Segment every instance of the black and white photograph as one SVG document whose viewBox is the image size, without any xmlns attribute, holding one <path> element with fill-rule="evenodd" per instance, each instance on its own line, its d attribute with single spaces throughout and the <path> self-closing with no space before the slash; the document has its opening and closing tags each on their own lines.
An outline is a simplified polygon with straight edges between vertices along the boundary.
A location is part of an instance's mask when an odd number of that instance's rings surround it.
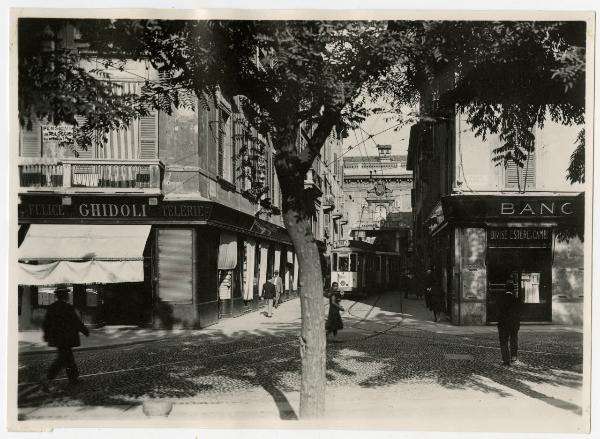
<svg viewBox="0 0 600 439">
<path fill-rule="evenodd" d="M 496 12 L 377 11 L 85 10 L 21 8 L 10 11 L 9 204 L 7 419 L 9 431 L 38 431 L 63 427 L 169 427 L 295 429 L 309 428 L 452 432 L 590 433 L 591 420 L 591 359 L 594 11 Z"/>
</svg>

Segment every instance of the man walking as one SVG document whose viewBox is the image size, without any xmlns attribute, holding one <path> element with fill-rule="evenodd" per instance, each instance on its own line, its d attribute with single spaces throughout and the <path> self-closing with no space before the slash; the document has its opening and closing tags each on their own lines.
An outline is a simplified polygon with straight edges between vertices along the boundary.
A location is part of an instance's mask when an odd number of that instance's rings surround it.
<svg viewBox="0 0 600 439">
<path fill-rule="evenodd" d="M 263 286 L 262 291 L 262 296 L 267 302 L 267 309 L 266 316 L 270 318 L 272 317 L 273 301 L 276 296 L 275 277 L 271 279 L 266 281 Z"/>
<path fill-rule="evenodd" d="M 275 293 L 274 306 L 276 309 L 279 305 L 281 293 L 283 292 L 283 283 L 278 270 L 274 270 L 274 276 L 273 278 L 275 286 Z"/>
<path fill-rule="evenodd" d="M 50 366 L 47 372 L 46 381 L 42 381 L 42 386 L 46 391 L 48 387 L 47 381 L 54 379 L 64 367 L 70 384 L 76 384 L 78 381 L 79 372 L 73 356 L 72 348 L 80 345 L 79 332 L 83 333 L 86 337 L 89 336 L 89 331 L 77 315 L 73 306 L 68 303 L 69 295 L 69 290 L 66 288 L 59 288 L 55 290 L 57 301 L 50 305 L 47 310 L 43 324 L 43 336 L 48 345 L 57 348 L 58 356 Z"/>
<path fill-rule="evenodd" d="M 514 362 L 518 362 L 518 332 L 520 328 L 520 304 L 518 295 L 515 291 L 515 286 L 512 280 L 507 280 L 505 287 L 505 292 L 500 295 L 498 302 L 498 327 L 502 359 L 502 363 L 507 366 Z"/>
</svg>

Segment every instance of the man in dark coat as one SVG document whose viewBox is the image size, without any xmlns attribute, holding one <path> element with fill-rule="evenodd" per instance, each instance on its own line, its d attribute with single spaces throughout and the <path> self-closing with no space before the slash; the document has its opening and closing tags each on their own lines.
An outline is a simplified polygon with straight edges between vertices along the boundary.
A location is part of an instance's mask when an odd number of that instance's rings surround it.
<svg viewBox="0 0 600 439">
<path fill-rule="evenodd" d="M 65 368 L 70 383 L 75 385 L 78 381 L 78 377 L 79 373 L 73 355 L 72 348 L 80 345 L 79 331 L 89 337 L 89 331 L 81 321 L 77 315 L 73 306 L 68 303 L 69 294 L 69 290 L 65 288 L 58 288 L 55 293 L 58 300 L 48 307 L 43 324 L 44 340 L 47 341 L 49 346 L 57 348 L 58 356 L 55 361 L 51 364 L 47 372 L 47 380 L 51 380 L 56 377 L 62 368 Z M 43 387 L 47 389 L 47 381 L 43 383 Z"/>
<path fill-rule="evenodd" d="M 276 286 L 275 284 L 276 280 L 275 276 L 271 279 L 266 281 L 263 286 L 262 291 L 262 295 L 267 302 L 267 308 L 266 317 L 272 317 L 273 301 L 276 295 Z"/>
<path fill-rule="evenodd" d="M 498 327 L 501 351 L 502 358 L 502 362 L 505 366 L 517 361 L 518 347 L 518 332 L 520 328 L 520 304 L 518 295 L 515 291 L 515 285 L 510 279 L 505 286 L 505 292 L 498 297 Z"/>
</svg>

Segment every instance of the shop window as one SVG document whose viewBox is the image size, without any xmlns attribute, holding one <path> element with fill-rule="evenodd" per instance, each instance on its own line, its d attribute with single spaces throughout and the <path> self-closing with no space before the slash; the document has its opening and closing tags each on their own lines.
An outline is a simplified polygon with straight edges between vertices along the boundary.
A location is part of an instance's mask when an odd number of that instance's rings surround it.
<svg viewBox="0 0 600 439">
<path fill-rule="evenodd" d="M 523 297 L 523 302 L 530 304 L 538 304 L 546 301 L 541 299 L 540 294 L 540 272 L 535 272 L 527 273 L 523 272 L 521 275 L 521 286 Z"/>
<path fill-rule="evenodd" d="M 55 291 L 57 287 L 53 286 L 51 287 L 38 287 L 37 298 L 34 302 L 37 307 L 46 307 L 57 301 Z M 68 303 L 73 304 L 73 286 L 66 286 L 69 290 L 69 296 Z"/>
<path fill-rule="evenodd" d="M 99 306 L 99 296 L 98 291 L 92 288 L 86 288 L 86 307 L 95 307 Z"/>
</svg>

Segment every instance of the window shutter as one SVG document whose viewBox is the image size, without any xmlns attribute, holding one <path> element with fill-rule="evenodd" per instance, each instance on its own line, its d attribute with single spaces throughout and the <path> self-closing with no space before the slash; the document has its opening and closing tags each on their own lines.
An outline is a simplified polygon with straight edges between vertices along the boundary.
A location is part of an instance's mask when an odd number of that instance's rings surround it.
<svg viewBox="0 0 600 439">
<path fill-rule="evenodd" d="M 139 157 L 142 159 L 156 159 L 158 154 L 157 155 L 158 138 L 157 140 L 158 128 L 158 116 L 156 111 L 154 111 L 148 116 L 141 117 L 139 121 L 139 132 L 140 152 Z"/>
<path fill-rule="evenodd" d="M 505 188 L 519 188 L 522 190 L 535 188 L 536 180 L 536 165 L 535 154 L 532 153 L 529 157 L 528 162 L 526 162 L 522 168 L 519 168 L 515 162 L 511 159 L 507 164 L 505 170 Z"/>
<path fill-rule="evenodd" d="M 21 128 L 20 133 L 20 156 L 25 157 L 41 157 L 41 139 L 42 141 L 41 132 L 41 125 L 37 119 L 33 121 L 32 125 L 32 130 L 28 130 L 25 128 Z"/>
<path fill-rule="evenodd" d="M 75 148 L 78 154 L 78 158 L 89 159 L 95 158 L 95 151 L 96 145 L 91 145 L 84 149 L 76 144 Z M 75 116 L 76 122 L 77 120 L 77 125 L 76 129 L 86 123 L 86 118 L 82 116 Z"/>
</svg>

